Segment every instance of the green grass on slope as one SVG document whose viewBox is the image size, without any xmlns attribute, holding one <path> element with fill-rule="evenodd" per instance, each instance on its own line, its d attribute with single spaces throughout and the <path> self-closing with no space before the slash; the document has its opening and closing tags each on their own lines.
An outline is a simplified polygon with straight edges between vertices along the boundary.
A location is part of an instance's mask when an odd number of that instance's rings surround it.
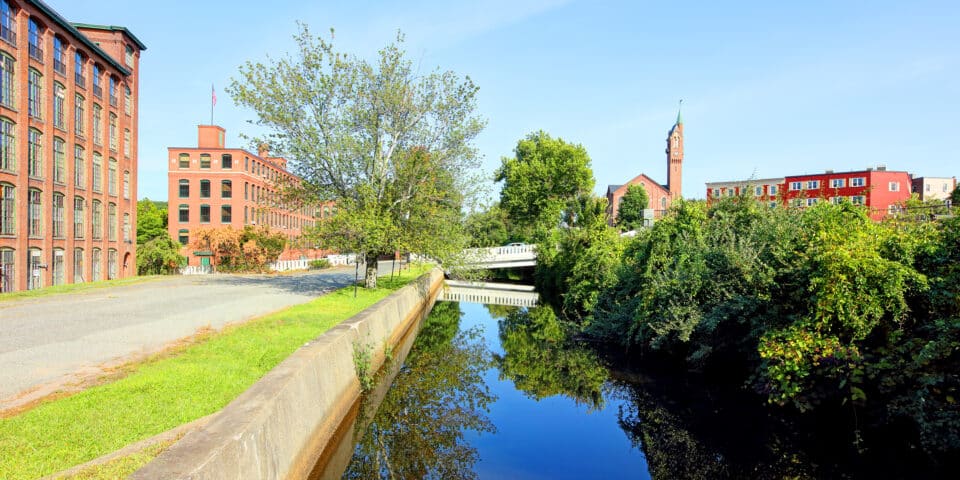
<svg viewBox="0 0 960 480">
<path fill-rule="evenodd" d="M 299 347 L 328 329 L 382 299 L 426 270 L 413 268 L 394 280 L 381 279 L 377 290 L 359 289 L 357 298 L 353 298 L 353 287 L 344 288 L 314 300 L 214 334 L 174 355 L 148 361 L 132 368 L 130 374 L 117 381 L 91 388 L 75 395 L 50 402 L 15 417 L 0 420 L 0 479 L 34 478 L 64 470 L 217 411 L 231 401 Z"/>
</svg>

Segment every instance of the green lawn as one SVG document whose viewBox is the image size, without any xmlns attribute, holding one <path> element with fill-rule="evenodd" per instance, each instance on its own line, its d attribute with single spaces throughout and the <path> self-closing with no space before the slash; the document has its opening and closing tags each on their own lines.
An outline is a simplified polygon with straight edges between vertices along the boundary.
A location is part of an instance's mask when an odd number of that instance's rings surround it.
<svg viewBox="0 0 960 480">
<path fill-rule="evenodd" d="M 350 286 L 306 303 L 227 329 L 186 347 L 174 355 L 166 355 L 131 367 L 129 375 L 119 380 L 89 389 L 75 395 L 50 402 L 12 418 L 0 420 L 0 478 L 7 480 L 38 477 L 64 470 L 217 411 L 241 393 L 299 347 L 333 326 L 370 306 L 427 270 L 423 268 L 405 271 L 395 280 L 381 278 L 377 290 L 359 289 L 356 299 Z"/>
<path fill-rule="evenodd" d="M 46 287 L 35 290 L 25 290 L 21 291 L 4 293 L 0 294 L 0 302 L 17 299 L 38 297 L 65 293 L 69 293 L 94 289 L 135 284 L 159 279 L 166 277 L 158 275 L 152 275 L 150 276 L 139 276 L 113 280 L 95 282 L 71 284 Z"/>
</svg>

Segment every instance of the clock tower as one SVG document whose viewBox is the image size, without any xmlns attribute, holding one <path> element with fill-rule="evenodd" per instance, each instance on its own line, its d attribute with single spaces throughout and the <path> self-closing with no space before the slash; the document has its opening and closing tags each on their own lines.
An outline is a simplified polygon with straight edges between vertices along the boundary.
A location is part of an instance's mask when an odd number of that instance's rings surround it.
<svg viewBox="0 0 960 480">
<path fill-rule="evenodd" d="M 671 129 L 668 134 L 666 151 L 668 163 L 668 168 L 667 187 L 669 191 L 671 199 L 681 198 L 682 194 L 682 165 L 684 152 L 683 151 L 683 124 L 680 107 L 678 107 L 678 113 L 676 123 Z M 682 108 L 682 99 L 680 102 Z"/>
</svg>

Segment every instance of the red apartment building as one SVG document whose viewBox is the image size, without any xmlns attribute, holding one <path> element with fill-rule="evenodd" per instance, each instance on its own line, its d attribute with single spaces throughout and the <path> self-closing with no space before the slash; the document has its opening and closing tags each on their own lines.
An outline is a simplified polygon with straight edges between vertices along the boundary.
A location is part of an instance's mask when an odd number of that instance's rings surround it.
<svg viewBox="0 0 960 480">
<path fill-rule="evenodd" d="M 678 110 L 677 121 L 668 133 L 666 153 L 668 169 L 667 174 L 667 185 L 662 185 L 642 173 L 624 184 L 620 185 L 609 185 L 607 192 L 607 218 L 610 225 L 615 225 L 621 198 L 631 185 L 639 185 L 643 186 L 648 196 L 648 208 L 654 209 L 656 219 L 663 215 L 671 204 L 673 199 L 680 198 L 682 194 L 682 167 L 684 155 L 683 146 L 684 137 L 682 116 Z"/>
<path fill-rule="evenodd" d="M 41 0 L 0 0 L 0 291 L 6 292 L 132 276 L 136 274 L 136 220 L 139 57 L 145 46 L 124 27 L 70 23 Z"/>
<path fill-rule="evenodd" d="M 878 220 L 889 214 L 896 213 L 899 205 L 910 198 L 912 186 L 910 174 L 904 171 L 889 171 L 883 166 L 859 171 L 841 172 L 828 171 L 824 173 L 789 176 L 782 179 L 770 179 L 751 181 L 729 182 L 714 182 L 706 184 L 708 204 L 723 196 L 734 196 L 742 193 L 754 196 L 771 203 L 798 207 L 811 206 L 823 201 L 838 203 L 846 199 L 857 205 L 863 205 L 869 208 L 871 218 Z M 782 181 L 778 184 L 774 184 L 778 180 Z"/>
<path fill-rule="evenodd" d="M 280 197 L 280 188 L 300 181 L 299 177 L 288 172 L 286 158 L 272 157 L 264 146 L 256 155 L 242 149 L 225 147 L 225 129 L 215 125 L 199 125 L 197 147 L 168 147 L 168 229 L 170 236 L 185 246 L 181 254 L 187 256 L 189 265 L 209 265 L 209 252 L 195 252 L 188 249 L 191 233 L 200 228 L 229 226 L 239 230 L 247 226 L 267 226 L 272 230 L 281 232 L 289 238 L 288 247 L 281 256 L 282 260 L 304 257 L 314 258 L 323 253 L 318 250 L 293 248 L 303 228 L 315 226 L 317 219 L 330 215 L 332 205 L 305 206 L 297 209 L 285 208 Z"/>
</svg>

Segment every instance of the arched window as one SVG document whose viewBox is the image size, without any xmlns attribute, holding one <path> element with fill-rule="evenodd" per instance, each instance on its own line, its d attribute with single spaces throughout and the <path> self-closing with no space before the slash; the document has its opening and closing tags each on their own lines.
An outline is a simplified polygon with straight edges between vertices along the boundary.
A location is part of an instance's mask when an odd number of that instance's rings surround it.
<svg viewBox="0 0 960 480">
<path fill-rule="evenodd" d="M 36 19 L 31 17 L 28 23 L 28 33 L 29 53 L 30 57 L 42 62 L 43 60 L 43 53 L 42 36 L 44 29 Z"/>
<path fill-rule="evenodd" d="M 99 152 L 94 152 L 93 155 L 92 180 L 92 188 L 94 192 L 101 193 L 102 191 L 102 182 L 103 178 L 102 167 L 102 156 Z"/>
<path fill-rule="evenodd" d="M 112 202 L 108 204 L 108 241 L 117 241 L 117 228 L 118 224 L 117 205 Z"/>
<path fill-rule="evenodd" d="M 27 286 L 28 290 L 40 289 L 43 286 L 41 266 L 42 262 L 42 250 L 38 248 L 30 248 L 28 251 L 27 263 L 28 271 L 27 270 L 28 277 Z"/>
<path fill-rule="evenodd" d="M 85 84 L 84 67 L 86 63 L 86 58 L 83 53 L 78 50 L 75 54 L 75 82 L 77 86 L 81 88 L 85 88 Z"/>
<path fill-rule="evenodd" d="M 98 200 L 93 200 L 92 205 L 92 212 L 91 216 L 92 222 L 92 237 L 94 240 L 98 240 L 102 239 L 103 231 L 102 227 L 103 215 L 102 203 Z"/>
<path fill-rule="evenodd" d="M 221 165 L 222 169 L 232 169 L 232 155 L 230 154 L 222 154 Z"/>
<path fill-rule="evenodd" d="M 200 207 L 200 223 L 210 223 L 210 206 L 203 203 Z"/>
<path fill-rule="evenodd" d="M 210 181 L 203 179 L 199 181 L 200 185 L 200 198 L 210 198 L 211 192 Z"/>
<path fill-rule="evenodd" d="M 15 87 L 14 83 L 15 71 L 15 62 L 14 58 L 5 52 L 0 52 L 0 104 L 11 108 L 15 108 Z M 0 25 L 0 32 L 4 31 L 2 25 Z"/>
<path fill-rule="evenodd" d="M 38 130 L 32 128 L 28 130 L 28 176 L 36 178 L 42 178 L 44 172 L 43 167 L 42 133 Z"/>
<path fill-rule="evenodd" d="M 84 256 L 82 248 L 74 248 L 73 269 L 73 283 L 84 283 Z"/>
<path fill-rule="evenodd" d="M 56 128 L 63 130 L 65 130 L 65 88 L 60 82 L 54 82 L 54 90 L 53 105 L 54 109 L 53 116 L 53 123 Z"/>
<path fill-rule="evenodd" d="M 28 115 L 33 118 L 38 119 L 42 119 L 43 107 L 42 95 L 43 77 L 39 71 L 31 68 L 28 72 Z"/>
<path fill-rule="evenodd" d="M 64 194 L 57 192 L 55 192 L 52 197 L 52 212 L 51 233 L 54 238 L 65 238 L 65 230 L 64 226 L 65 222 L 64 215 Z"/>
<path fill-rule="evenodd" d="M 0 248 L 0 292 L 11 292 L 14 288 L 16 275 L 15 272 L 15 250 L 8 248 Z"/>
<path fill-rule="evenodd" d="M 54 160 L 53 179 L 55 183 L 64 184 L 66 172 L 65 169 L 65 143 L 63 139 L 58 137 L 54 137 L 53 146 Z"/>
<path fill-rule="evenodd" d="M 118 253 L 116 249 L 110 248 L 112 249 L 108 249 L 108 280 L 110 280 L 118 278 Z"/>
<path fill-rule="evenodd" d="M 209 169 L 211 166 L 211 158 L 210 154 L 200 154 L 200 168 L 205 169 Z"/>
<path fill-rule="evenodd" d="M 191 167 L 190 166 L 190 158 L 189 154 L 185 153 L 181 153 L 180 155 L 179 153 L 179 168 L 183 169 Z"/>
<path fill-rule="evenodd" d="M 15 188 L 12 184 L 4 183 L 0 183 L 0 235 L 9 235 L 11 236 L 16 234 L 15 224 L 16 220 Z"/>
<path fill-rule="evenodd" d="M 181 245 L 185 246 L 189 244 L 189 230 L 187 229 L 180 229 L 178 232 L 178 241 Z"/>
<path fill-rule="evenodd" d="M 129 243 L 132 241 L 131 236 L 131 218 L 129 213 L 123 213 L 123 241 Z"/>
<path fill-rule="evenodd" d="M 85 124 L 85 100 L 83 96 L 79 94 L 75 95 L 74 113 L 75 131 L 76 135 L 83 137 L 85 134 L 84 126 Z"/>
<path fill-rule="evenodd" d="M 660 201 L 661 206 L 661 210 L 666 210 L 667 208 L 667 199 L 666 197 L 662 197 Z"/>
<path fill-rule="evenodd" d="M 221 185 L 221 198 L 227 199 L 232 198 L 232 182 L 229 180 L 222 180 Z"/>
<path fill-rule="evenodd" d="M 51 265 L 52 275 L 52 285 L 62 285 L 65 283 L 64 274 L 65 269 L 64 254 L 64 250 L 60 248 L 54 249 Z"/>
<path fill-rule="evenodd" d="M 61 75 L 66 75 L 65 56 L 65 43 L 62 37 L 58 35 L 54 37 L 54 70 Z"/>
<path fill-rule="evenodd" d="M 186 204 L 180 204 L 178 208 L 178 221 L 182 223 L 189 222 L 189 206 Z"/>
<path fill-rule="evenodd" d="M 94 282 L 102 280 L 102 252 L 100 248 L 96 247 L 92 249 L 91 260 L 91 278 Z"/>
<path fill-rule="evenodd" d="M 130 171 L 123 171 L 123 198 L 128 199 L 130 198 Z"/>
<path fill-rule="evenodd" d="M 228 224 L 232 222 L 232 207 L 229 205 L 222 205 L 221 208 L 221 223 Z"/>
<path fill-rule="evenodd" d="M 189 198 L 190 192 L 189 179 L 180 179 L 179 182 L 179 192 L 178 194 L 179 198 Z"/>
<path fill-rule="evenodd" d="M 116 159 L 111 157 L 108 161 L 108 191 L 109 195 L 114 196 L 118 195 L 118 181 L 119 177 L 118 168 L 118 163 Z"/>
<path fill-rule="evenodd" d="M 85 236 L 85 226 L 84 203 L 84 198 L 77 196 L 74 200 L 74 237 L 77 239 L 83 239 Z"/>
<path fill-rule="evenodd" d="M 10 43 L 16 45 L 16 30 L 15 11 L 7 0 L 0 0 L 0 37 Z"/>
<path fill-rule="evenodd" d="M 14 131 L 14 123 L 9 119 L 4 117 L 0 117 L 0 171 L 16 172 L 17 168 L 15 150 L 16 141 Z"/>
<path fill-rule="evenodd" d="M 28 192 L 28 234 L 30 237 L 37 238 L 42 237 L 43 232 L 42 225 L 42 192 L 37 189 L 30 189 Z"/>
</svg>

